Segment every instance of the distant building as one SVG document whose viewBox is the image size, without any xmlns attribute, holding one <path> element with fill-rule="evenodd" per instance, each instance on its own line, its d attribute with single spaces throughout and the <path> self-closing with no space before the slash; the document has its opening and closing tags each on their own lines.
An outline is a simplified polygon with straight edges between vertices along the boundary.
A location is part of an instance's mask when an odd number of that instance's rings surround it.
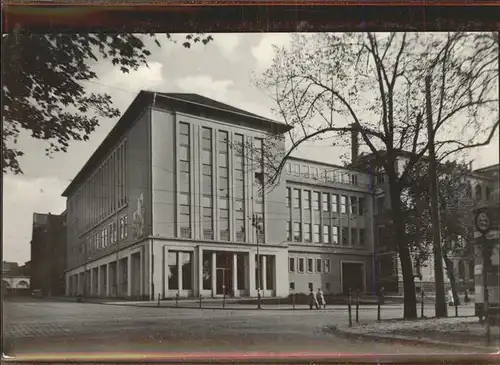
<svg viewBox="0 0 500 365">
<path fill-rule="evenodd" d="M 11 290 L 29 289 L 30 285 L 30 279 L 28 275 L 24 272 L 23 267 L 21 267 L 15 262 L 10 262 L 2 261 L 2 292 L 6 293 L 5 290 Z"/>
<path fill-rule="evenodd" d="M 46 295 L 64 295 L 64 273 L 66 262 L 66 211 L 60 215 L 33 213 L 33 221 L 31 247 L 31 260 L 29 263 L 29 269 L 31 280 L 31 288 L 41 290 Z"/>
</svg>

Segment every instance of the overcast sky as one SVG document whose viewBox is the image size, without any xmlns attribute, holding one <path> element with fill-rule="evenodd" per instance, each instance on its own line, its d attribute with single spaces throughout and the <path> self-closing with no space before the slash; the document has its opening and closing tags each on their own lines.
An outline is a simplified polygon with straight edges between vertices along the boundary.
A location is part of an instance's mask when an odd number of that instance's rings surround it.
<svg viewBox="0 0 500 365">
<path fill-rule="evenodd" d="M 271 45 L 285 45 L 291 40 L 288 34 L 213 34 L 215 40 L 205 47 L 197 45 L 190 49 L 185 49 L 180 45 L 164 42 L 162 48 L 150 47 L 153 51 L 148 67 L 141 67 L 138 71 L 127 75 L 108 64 L 98 64 L 100 79 L 95 83 L 88 83 L 88 87 L 96 91 L 106 92 L 112 96 L 116 107 L 123 112 L 141 89 L 168 92 L 180 92 L 197 93 L 247 110 L 267 117 L 279 119 L 271 113 L 272 101 L 261 91 L 254 86 L 254 75 L 258 75 L 271 64 L 273 55 Z M 103 140 L 118 120 L 104 120 L 88 142 L 73 142 L 67 153 L 58 153 L 50 159 L 44 155 L 44 143 L 23 135 L 19 146 L 26 153 L 20 160 L 24 175 L 4 175 L 3 218 L 3 260 L 23 263 L 30 260 L 30 244 L 33 212 L 58 214 L 65 210 L 66 202 L 61 193 Z M 296 155 L 325 162 L 340 164 L 339 156 L 348 151 L 328 146 L 325 141 L 322 145 L 305 145 Z M 498 163 L 498 134 L 491 145 L 474 151 L 470 156 L 474 160 L 473 167 L 477 168 Z"/>
</svg>

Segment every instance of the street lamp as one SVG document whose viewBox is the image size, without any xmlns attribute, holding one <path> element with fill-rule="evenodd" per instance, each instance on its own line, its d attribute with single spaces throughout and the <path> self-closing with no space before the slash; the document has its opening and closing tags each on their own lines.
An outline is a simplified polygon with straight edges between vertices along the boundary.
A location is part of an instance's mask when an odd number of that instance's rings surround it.
<svg viewBox="0 0 500 365">
<path fill-rule="evenodd" d="M 488 206 L 483 206 L 474 210 L 474 219 L 476 244 L 481 247 L 482 255 L 482 275 L 483 297 L 483 314 L 486 325 L 487 341 L 490 344 L 491 338 L 489 312 L 488 278 L 488 274 L 490 270 L 493 248 L 497 241 L 488 236 L 492 233 L 492 228 L 498 228 L 498 212 L 496 207 Z"/>
</svg>

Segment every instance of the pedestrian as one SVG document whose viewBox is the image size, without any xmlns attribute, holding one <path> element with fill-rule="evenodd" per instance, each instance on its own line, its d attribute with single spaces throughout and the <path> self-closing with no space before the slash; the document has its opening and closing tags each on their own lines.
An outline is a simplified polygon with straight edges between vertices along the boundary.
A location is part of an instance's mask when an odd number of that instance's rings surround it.
<svg viewBox="0 0 500 365">
<path fill-rule="evenodd" d="M 470 290 L 466 289 L 464 295 L 464 301 L 465 303 L 469 303 L 470 301 L 469 295 L 469 291 Z"/>
<path fill-rule="evenodd" d="M 312 310 L 314 305 L 317 308 L 315 309 L 319 309 L 318 301 L 317 299 L 316 292 L 312 289 L 314 288 L 310 288 L 309 300 L 310 310 Z"/>
<path fill-rule="evenodd" d="M 454 298 L 453 293 L 451 289 L 452 288 L 448 289 L 448 305 L 450 306 L 454 306 Z"/>
<path fill-rule="evenodd" d="M 318 288 L 318 297 L 320 306 L 322 306 L 325 310 L 326 308 L 326 302 L 324 296 L 324 294 L 321 288 Z"/>
</svg>

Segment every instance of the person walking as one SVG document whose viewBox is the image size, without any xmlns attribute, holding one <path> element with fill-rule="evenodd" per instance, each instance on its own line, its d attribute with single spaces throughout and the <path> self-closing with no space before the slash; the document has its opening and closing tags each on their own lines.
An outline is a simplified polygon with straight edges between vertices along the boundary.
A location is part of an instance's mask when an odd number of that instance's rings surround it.
<svg viewBox="0 0 500 365">
<path fill-rule="evenodd" d="M 324 296 L 324 294 L 321 288 L 318 288 L 318 292 L 317 297 L 318 295 L 319 305 L 322 306 L 325 310 L 326 308 L 326 302 Z"/>
<path fill-rule="evenodd" d="M 309 300 L 310 310 L 312 310 L 314 305 L 317 308 L 315 309 L 319 309 L 319 307 L 316 292 L 312 289 L 314 288 L 310 288 Z"/>
</svg>

